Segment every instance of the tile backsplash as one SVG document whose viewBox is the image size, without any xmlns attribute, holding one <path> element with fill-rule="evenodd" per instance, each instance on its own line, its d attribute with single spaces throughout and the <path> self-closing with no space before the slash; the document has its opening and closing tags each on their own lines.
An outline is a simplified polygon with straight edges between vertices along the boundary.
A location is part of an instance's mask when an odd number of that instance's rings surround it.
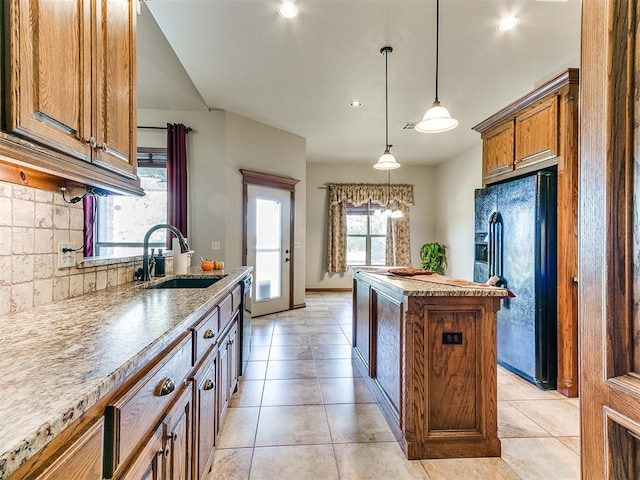
<svg viewBox="0 0 640 480">
<path fill-rule="evenodd" d="M 82 203 L 70 204 L 65 202 L 60 193 L 7 183 L 0 181 L 0 315 L 20 311 L 132 281 L 135 268 L 140 265 L 141 261 L 116 262 L 81 268 L 58 268 L 57 248 L 58 242 L 73 242 L 77 249 L 83 245 L 83 212 Z M 76 254 L 77 263 L 82 261 L 82 250 Z"/>
</svg>

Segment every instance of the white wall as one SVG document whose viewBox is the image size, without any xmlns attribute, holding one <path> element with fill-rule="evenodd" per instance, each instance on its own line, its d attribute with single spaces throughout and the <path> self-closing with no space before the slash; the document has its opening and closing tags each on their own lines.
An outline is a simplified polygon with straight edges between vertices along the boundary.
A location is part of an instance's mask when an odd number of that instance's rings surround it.
<svg viewBox="0 0 640 480">
<path fill-rule="evenodd" d="M 448 268 L 446 274 L 452 277 L 473 280 L 474 242 L 474 189 L 482 187 L 482 147 L 479 139 L 477 146 L 435 167 L 435 185 L 436 225 L 435 234 L 437 241 L 447 245 Z"/>
<path fill-rule="evenodd" d="M 331 164 L 307 163 L 307 202 L 308 206 L 307 217 L 306 288 L 351 288 L 352 282 L 350 274 L 326 273 L 327 208 L 327 191 L 316 187 L 331 183 L 387 183 L 387 173 L 375 170 L 370 164 Z M 435 240 L 435 208 L 434 180 L 435 168 L 431 166 L 414 166 L 404 165 L 399 169 L 391 171 L 391 182 L 414 185 L 414 205 L 410 210 L 410 233 L 412 264 L 417 267 L 421 266 L 419 251 L 422 244 Z"/>
</svg>

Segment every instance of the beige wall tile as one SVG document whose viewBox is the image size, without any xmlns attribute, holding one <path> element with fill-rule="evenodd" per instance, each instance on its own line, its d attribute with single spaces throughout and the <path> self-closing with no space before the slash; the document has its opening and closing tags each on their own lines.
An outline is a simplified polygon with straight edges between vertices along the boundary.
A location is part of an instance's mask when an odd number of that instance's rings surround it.
<svg viewBox="0 0 640 480">
<path fill-rule="evenodd" d="M 14 185 L 13 193 L 13 197 L 17 199 L 33 201 L 35 198 L 35 189 L 30 187 Z"/>
<path fill-rule="evenodd" d="M 11 288 L 10 286 L 0 286 L 0 315 L 6 314 L 10 312 Z"/>
<path fill-rule="evenodd" d="M 35 229 L 27 227 L 13 227 L 12 240 L 12 253 L 17 255 L 22 254 L 34 254 L 34 247 Z"/>
<path fill-rule="evenodd" d="M 107 271 L 107 287 L 110 287 L 118 285 L 118 270 L 117 266 L 113 265 L 115 266 L 110 266 Z"/>
<path fill-rule="evenodd" d="M 46 279 L 53 278 L 54 264 L 54 254 L 43 254 L 41 255 L 34 255 L 34 279 Z"/>
<path fill-rule="evenodd" d="M 84 236 L 82 230 L 70 230 L 69 235 L 70 240 L 69 241 L 75 244 L 75 248 L 78 248 L 84 245 Z M 83 254 L 81 249 L 77 254 L 77 261 L 81 260 Z"/>
<path fill-rule="evenodd" d="M 10 308 L 12 312 L 22 311 L 32 307 L 33 305 L 33 283 L 30 282 L 22 284 L 14 284 L 11 288 L 11 295 Z"/>
<path fill-rule="evenodd" d="M 54 253 L 53 230 L 49 229 L 35 228 L 34 249 L 34 253 L 39 254 Z"/>
<path fill-rule="evenodd" d="M 53 279 L 47 279 L 43 280 L 34 282 L 33 293 L 33 300 L 34 306 L 45 305 L 51 303 L 53 299 Z"/>
<path fill-rule="evenodd" d="M 70 229 L 83 230 L 84 224 L 84 213 L 82 208 L 70 207 Z"/>
<path fill-rule="evenodd" d="M 50 191 L 46 190 L 36 189 L 35 192 L 35 200 L 38 202 L 47 202 L 49 203 L 53 202 L 54 193 Z"/>
<path fill-rule="evenodd" d="M 69 210 L 66 206 L 60 205 L 55 205 L 53 211 L 53 217 L 54 227 L 58 229 L 62 229 L 66 230 L 69 229 Z"/>
<path fill-rule="evenodd" d="M 107 270 L 98 270 L 96 273 L 96 290 L 102 290 L 106 288 L 107 286 Z"/>
<path fill-rule="evenodd" d="M 36 203 L 35 210 L 35 226 L 41 228 L 53 228 L 53 205 L 49 203 Z"/>
<path fill-rule="evenodd" d="M 11 258 L 11 281 L 13 285 L 20 283 L 30 282 L 33 280 L 34 270 L 34 255 L 13 255 Z"/>
<path fill-rule="evenodd" d="M 73 297 L 84 294 L 84 282 L 83 275 L 71 275 L 69 278 L 69 297 Z"/>
<path fill-rule="evenodd" d="M 94 270 L 93 272 L 89 272 L 84 274 L 83 276 L 84 280 L 84 293 L 96 292 L 96 273 Z"/>
<path fill-rule="evenodd" d="M 34 227 L 35 211 L 35 206 L 33 202 L 19 199 L 14 199 L 12 209 L 12 225 L 15 227 L 19 226 L 24 227 Z"/>
<path fill-rule="evenodd" d="M 3 285 L 11 286 L 11 276 L 12 268 L 11 270 L 12 256 L 0 256 L 0 286 Z"/>
<path fill-rule="evenodd" d="M 12 226 L 12 213 L 11 215 L 12 207 L 12 198 L 0 197 L 0 225 L 8 226 Z"/>
<path fill-rule="evenodd" d="M 53 300 L 56 301 L 68 298 L 69 296 L 69 291 L 70 277 L 66 276 L 66 277 L 53 278 Z"/>
<path fill-rule="evenodd" d="M 12 197 L 13 187 L 13 185 L 8 183 L 0 182 L 0 197 Z"/>
<path fill-rule="evenodd" d="M 0 227 L 0 255 L 10 255 L 12 246 L 12 227 Z"/>
</svg>

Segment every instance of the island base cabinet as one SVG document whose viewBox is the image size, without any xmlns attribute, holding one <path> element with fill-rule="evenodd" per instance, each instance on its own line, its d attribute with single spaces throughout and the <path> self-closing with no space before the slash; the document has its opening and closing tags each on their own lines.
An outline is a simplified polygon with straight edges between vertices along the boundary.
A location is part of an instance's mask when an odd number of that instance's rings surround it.
<svg viewBox="0 0 640 480">
<path fill-rule="evenodd" d="M 123 473 L 120 478 L 130 480 L 163 480 L 163 470 L 164 448 L 163 443 L 164 425 L 159 425 L 154 431 L 151 437 L 127 469 Z"/>
<path fill-rule="evenodd" d="M 208 356 L 206 361 L 198 370 L 194 376 L 194 437 L 194 457 L 193 478 L 201 480 L 206 478 L 211 468 L 216 445 L 218 425 L 216 400 L 217 396 L 217 351 L 213 350 Z"/>
<path fill-rule="evenodd" d="M 221 425 L 223 420 L 226 415 L 230 399 L 237 388 L 239 369 L 238 364 L 239 358 L 238 351 L 237 332 L 238 330 L 237 317 L 232 321 L 232 325 L 227 333 L 223 337 L 219 345 L 219 358 L 218 363 L 219 367 L 218 396 L 219 394 L 218 413 L 218 417 Z"/>
</svg>

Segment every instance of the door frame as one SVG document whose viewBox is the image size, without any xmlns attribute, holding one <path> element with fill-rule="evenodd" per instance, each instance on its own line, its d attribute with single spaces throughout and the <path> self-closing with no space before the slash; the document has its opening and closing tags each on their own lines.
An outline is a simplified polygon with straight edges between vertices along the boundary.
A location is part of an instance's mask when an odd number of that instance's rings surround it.
<svg viewBox="0 0 640 480">
<path fill-rule="evenodd" d="M 301 181 L 298 179 L 244 169 L 240 169 L 243 179 L 243 222 L 242 245 L 242 264 L 246 266 L 248 253 L 247 236 L 248 228 L 247 224 L 248 208 L 248 185 L 260 186 L 283 190 L 290 192 L 290 211 L 289 228 L 290 232 L 289 237 L 290 250 L 289 275 L 290 279 L 289 284 L 289 310 L 300 307 L 305 305 L 297 306 L 294 305 L 294 272 L 295 256 L 294 252 L 295 224 L 295 185 Z"/>
</svg>

